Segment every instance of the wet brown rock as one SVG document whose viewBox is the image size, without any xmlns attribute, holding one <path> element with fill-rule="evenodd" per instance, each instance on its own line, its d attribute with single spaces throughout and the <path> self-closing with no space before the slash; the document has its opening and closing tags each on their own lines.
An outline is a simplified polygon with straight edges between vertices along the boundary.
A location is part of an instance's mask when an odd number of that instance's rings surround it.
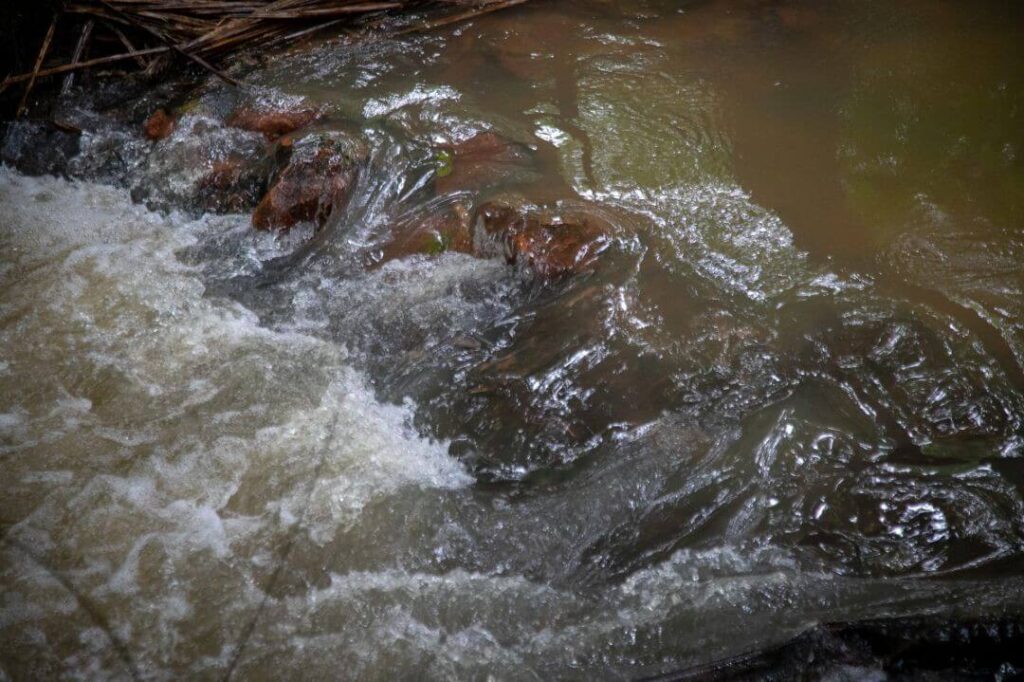
<svg viewBox="0 0 1024 682">
<path fill-rule="evenodd" d="M 147 138 L 154 141 L 162 140 L 171 135 L 175 127 L 176 123 L 175 119 L 168 114 L 164 109 L 160 108 L 155 111 L 144 123 L 144 133 Z"/>
<path fill-rule="evenodd" d="M 472 222 L 470 212 L 464 204 L 456 203 L 451 206 L 426 217 L 404 221 L 393 230 L 393 237 L 383 248 L 377 262 L 381 263 L 418 254 L 433 255 L 446 252 L 473 253 Z"/>
<path fill-rule="evenodd" d="M 259 230 L 286 230 L 303 221 L 314 221 L 321 228 L 332 213 L 346 204 L 358 174 L 360 165 L 366 158 L 365 148 L 340 134 L 324 133 L 305 137 L 289 145 L 292 149 L 288 162 L 279 172 L 253 214 L 252 223 Z"/>
<path fill-rule="evenodd" d="M 200 182 L 204 185 L 214 190 L 223 191 L 230 189 L 237 181 L 237 180 L 243 173 L 243 159 L 236 157 L 230 157 L 226 159 L 215 161 L 211 170 Z"/>
<path fill-rule="evenodd" d="M 241 155 L 233 155 L 213 162 L 212 167 L 198 182 L 197 194 L 198 202 L 205 210 L 223 212 L 239 212 L 247 210 L 254 206 L 266 188 L 267 177 L 270 172 L 269 158 L 256 160 Z"/>
<path fill-rule="evenodd" d="M 544 279 L 553 279 L 592 270 L 597 264 L 599 257 L 612 243 L 613 228 L 609 222 L 600 216 L 578 209 L 559 211 L 522 210 L 510 204 L 501 202 L 488 202 L 477 210 L 475 222 L 474 249 L 480 255 L 501 255 L 510 263 L 524 268 Z"/>
<path fill-rule="evenodd" d="M 512 238 L 512 261 L 521 263 L 543 278 L 551 278 L 574 274 L 593 269 L 601 252 L 611 243 L 607 233 L 588 220 L 585 215 L 577 219 L 570 218 L 569 222 L 539 222 L 528 221 L 526 228 Z"/>
<path fill-rule="evenodd" d="M 274 141 L 283 136 L 294 132 L 314 122 L 319 116 L 319 112 L 311 108 L 281 109 L 264 109 L 248 107 L 240 107 L 227 120 L 228 125 L 237 128 L 262 133 L 268 141 Z"/>
<path fill-rule="evenodd" d="M 492 132 L 482 132 L 462 142 L 443 146 L 438 151 L 438 167 L 435 189 L 442 194 L 465 189 L 478 189 L 511 180 L 520 180 L 531 173 L 531 154 L 525 146 L 508 140 Z"/>
</svg>

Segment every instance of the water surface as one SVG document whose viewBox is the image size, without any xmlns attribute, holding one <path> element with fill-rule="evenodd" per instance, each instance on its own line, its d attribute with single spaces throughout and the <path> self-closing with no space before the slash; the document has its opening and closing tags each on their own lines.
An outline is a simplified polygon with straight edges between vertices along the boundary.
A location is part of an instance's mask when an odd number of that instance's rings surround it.
<svg viewBox="0 0 1024 682">
<path fill-rule="evenodd" d="M 366 138 L 372 155 L 349 207 L 318 237 L 254 235 L 246 217 L 149 213 L 120 188 L 0 173 L 0 530 L 0 676 L 411 678 L 634 679 L 785 641 L 813 623 L 926 614 L 958 616 L 1020 613 L 1024 528 L 1024 34 L 1020 8 L 1008 2 L 580 2 L 535 3 L 426 36 L 409 36 L 352 51 L 330 36 L 252 71 L 245 80 L 263 93 L 304 97 L 329 111 L 328 123 Z M 595 272 L 546 285 L 497 261 L 446 252 L 375 264 L 395 228 L 448 207 L 512 194 L 545 207 L 595 210 L 615 225 L 614 244 Z M 523 163 L 448 176 L 437 147 L 488 129 L 528 148 Z"/>
</svg>

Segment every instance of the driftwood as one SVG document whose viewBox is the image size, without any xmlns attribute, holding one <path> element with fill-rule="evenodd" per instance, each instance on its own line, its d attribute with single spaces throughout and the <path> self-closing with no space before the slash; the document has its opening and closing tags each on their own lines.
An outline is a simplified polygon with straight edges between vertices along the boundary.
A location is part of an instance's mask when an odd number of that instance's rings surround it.
<svg viewBox="0 0 1024 682">
<path fill-rule="evenodd" d="M 71 26 L 67 37 L 76 41 L 70 62 L 62 64 L 45 64 L 59 22 L 56 15 L 44 39 L 32 72 L 7 76 L 0 84 L 0 93 L 15 84 L 27 83 L 17 111 L 19 117 L 27 106 L 29 95 L 38 79 L 66 73 L 62 93 L 71 87 L 71 74 L 92 67 L 131 60 L 148 73 L 156 63 L 147 59 L 157 55 L 176 54 L 232 85 L 239 83 L 222 69 L 230 64 L 231 56 L 247 48 L 290 43 L 327 28 L 350 28 L 363 40 L 428 30 L 527 2 L 523 0 L 67 0 L 61 11 L 62 22 Z M 82 59 L 87 42 L 101 29 L 128 51 Z M 94 55 L 97 40 L 92 39 Z"/>
</svg>

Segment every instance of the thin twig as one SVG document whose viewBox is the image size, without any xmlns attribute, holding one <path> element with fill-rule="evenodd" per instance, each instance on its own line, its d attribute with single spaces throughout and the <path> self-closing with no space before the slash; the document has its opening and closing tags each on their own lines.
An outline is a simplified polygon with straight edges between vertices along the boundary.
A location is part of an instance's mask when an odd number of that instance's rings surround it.
<svg viewBox="0 0 1024 682">
<path fill-rule="evenodd" d="M 292 11 L 270 12 L 260 15 L 260 19 L 307 19 L 325 16 L 329 17 L 338 15 L 366 13 L 367 12 L 398 8 L 403 5 L 399 2 L 377 2 L 346 6 Z"/>
<path fill-rule="evenodd" d="M 90 19 L 84 24 L 73 54 L 72 60 L 72 64 L 79 63 L 94 26 L 94 20 Z M 70 91 L 74 80 L 75 72 L 69 72 L 65 78 L 61 90 L 61 95 L 64 96 Z"/>
<path fill-rule="evenodd" d="M 47 53 L 54 35 L 59 15 L 55 14 L 52 20 L 34 66 L 32 73 L 16 111 L 15 118 L 20 118 L 26 110 L 29 96 Z"/>
<path fill-rule="evenodd" d="M 134 46 L 124 33 L 115 24 L 106 24 L 107 28 L 117 36 L 130 53 L 136 52 L 136 48 Z M 148 67 L 148 64 L 142 56 L 135 55 L 135 59 L 139 66 L 144 69 Z"/>
<path fill-rule="evenodd" d="M 440 19 L 409 27 L 396 32 L 395 36 L 432 30 L 447 25 L 461 22 L 492 12 L 525 3 L 528 0 L 506 0 L 495 2 L 461 13 L 440 18 Z"/>
<path fill-rule="evenodd" d="M 28 73 L 7 77 L 0 86 L 0 93 L 11 85 L 29 80 L 34 76 L 42 77 L 60 74 L 100 65 L 137 57 L 167 53 L 171 49 L 167 47 L 153 47 L 139 50 L 132 52 L 96 58 L 74 64 L 67 64 L 42 70 L 37 73 Z"/>
<path fill-rule="evenodd" d="M 276 45 L 280 43 L 294 41 L 301 37 L 323 30 L 342 23 L 345 19 L 336 19 L 334 20 L 322 23 L 272 39 L 268 45 Z"/>
</svg>

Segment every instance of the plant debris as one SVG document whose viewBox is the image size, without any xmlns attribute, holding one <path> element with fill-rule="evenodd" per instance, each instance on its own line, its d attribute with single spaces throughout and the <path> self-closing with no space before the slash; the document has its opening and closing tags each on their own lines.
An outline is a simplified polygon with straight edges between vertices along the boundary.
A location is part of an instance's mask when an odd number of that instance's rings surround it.
<svg viewBox="0 0 1024 682">
<path fill-rule="evenodd" d="M 233 86 L 240 83 L 223 70 L 237 53 L 256 46 L 262 49 L 289 44 L 330 27 L 349 29 L 356 40 L 367 40 L 432 29 L 526 2 L 528 0 L 68 0 L 55 14 L 41 46 L 32 72 L 9 75 L 0 83 L 0 93 L 17 84 L 26 84 L 15 115 L 20 117 L 27 107 L 29 95 L 38 79 L 65 74 L 62 92 L 68 92 L 74 73 L 94 67 L 119 63 L 134 63 L 139 70 L 151 75 L 165 67 L 174 55 L 191 62 Z M 70 62 L 46 64 L 56 35 L 74 45 Z M 90 48 L 108 53 L 84 58 Z M 107 39 L 99 48 L 98 33 Z M 57 32 L 58 23 L 70 25 Z M 111 43 L 119 48 L 111 51 Z"/>
</svg>

